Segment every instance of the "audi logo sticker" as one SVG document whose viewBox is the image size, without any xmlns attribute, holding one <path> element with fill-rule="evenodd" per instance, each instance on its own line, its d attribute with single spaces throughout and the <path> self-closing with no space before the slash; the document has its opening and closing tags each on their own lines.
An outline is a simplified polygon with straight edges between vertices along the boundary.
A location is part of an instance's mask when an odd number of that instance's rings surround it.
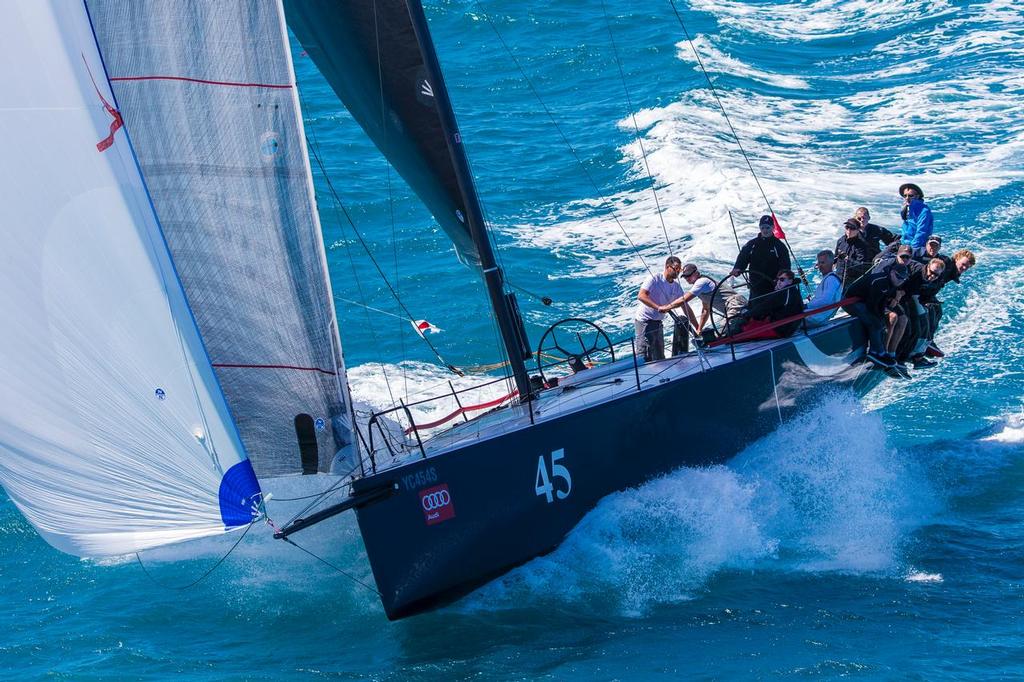
<svg viewBox="0 0 1024 682">
<path fill-rule="evenodd" d="M 446 506 L 450 503 L 450 494 L 444 490 L 439 491 L 423 496 L 422 501 L 422 506 L 425 511 L 432 511 L 441 507 Z"/>
<path fill-rule="evenodd" d="M 424 514 L 427 526 L 437 524 L 455 517 L 453 498 L 446 483 L 418 491 L 421 508 Z"/>
</svg>

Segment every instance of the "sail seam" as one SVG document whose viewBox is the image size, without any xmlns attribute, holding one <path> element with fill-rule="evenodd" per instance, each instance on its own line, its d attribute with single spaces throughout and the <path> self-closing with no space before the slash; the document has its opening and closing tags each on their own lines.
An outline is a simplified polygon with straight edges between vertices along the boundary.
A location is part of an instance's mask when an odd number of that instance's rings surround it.
<svg viewBox="0 0 1024 682">
<path fill-rule="evenodd" d="M 148 75 L 146 76 L 136 76 L 110 77 L 109 81 L 141 81 L 164 80 L 189 82 L 201 84 L 234 87 L 262 88 L 277 89 L 291 89 L 295 86 L 291 84 L 274 84 L 266 83 L 219 81 L 181 76 L 163 75 Z"/>
<path fill-rule="evenodd" d="M 336 376 L 336 372 L 318 367 L 310 367 L 286 365 L 268 364 L 252 364 L 230 363 L 211 363 L 214 368 L 247 368 L 270 369 L 280 369 L 304 371 L 313 371 L 320 372 L 327 375 Z"/>
</svg>

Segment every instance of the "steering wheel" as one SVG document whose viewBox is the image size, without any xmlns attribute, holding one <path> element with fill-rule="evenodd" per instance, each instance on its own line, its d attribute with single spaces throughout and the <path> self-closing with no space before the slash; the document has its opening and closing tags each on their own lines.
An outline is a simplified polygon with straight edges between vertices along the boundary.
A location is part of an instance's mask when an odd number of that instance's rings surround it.
<svg viewBox="0 0 1024 682">
<path fill-rule="evenodd" d="M 716 337 L 723 337 L 728 327 L 728 323 L 732 318 L 727 319 L 726 315 L 715 308 L 714 304 L 718 302 L 722 297 L 721 290 L 722 285 L 729 279 L 729 275 L 727 275 L 717 282 L 711 297 L 711 308 L 709 318 L 711 328 L 714 332 Z M 733 285 L 737 288 L 747 285 L 746 284 Z"/>
<path fill-rule="evenodd" d="M 546 361 L 548 370 L 566 364 L 574 373 L 604 362 L 608 355 L 613 363 L 615 356 L 611 340 L 599 326 L 588 320 L 580 318 L 567 318 L 557 322 L 549 327 L 542 336 L 537 351 L 537 363 L 538 371 L 543 382 L 548 383 L 544 370 Z"/>
</svg>

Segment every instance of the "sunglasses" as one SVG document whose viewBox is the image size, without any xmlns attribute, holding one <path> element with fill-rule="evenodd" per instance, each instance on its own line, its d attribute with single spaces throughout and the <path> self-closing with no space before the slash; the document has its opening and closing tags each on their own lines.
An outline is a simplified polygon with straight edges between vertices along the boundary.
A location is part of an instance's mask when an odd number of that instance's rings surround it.
<svg viewBox="0 0 1024 682">
<path fill-rule="evenodd" d="M 942 273 L 943 272 L 938 272 L 931 269 L 930 269 L 926 272 L 933 278 L 938 278 Z"/>
<path fill-rule="evenodd" d="M 908 260 L 912 257 L 911 256 L 910 254 L 902 254 L 897 256 L 897 259 L 902 261 L 903 260 Z"/>
</svg>

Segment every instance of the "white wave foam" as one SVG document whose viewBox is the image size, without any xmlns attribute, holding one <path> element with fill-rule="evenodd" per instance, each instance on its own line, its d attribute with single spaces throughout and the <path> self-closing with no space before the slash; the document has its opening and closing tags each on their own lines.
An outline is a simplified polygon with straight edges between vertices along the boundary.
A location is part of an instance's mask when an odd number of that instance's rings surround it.
<svg viewBox="0 0 1024 682">
<path fill-rule="evenodd" d="M 906 576 L 905 579 L 907 582 L 922 583 L 943 583 L 943 576 L 938 573 L 928 573 L 917 571 L 912 569 Z"/>
<path fill-rule="evenodd" d="M 635 489 L 605 497 L 553 554 L 535 560 L 486 587 L 469 600 L 466 609 L 488 609 L 541 595 L 577 605 L 609 601 L 626 614 L 643 613 L 654 604 L 676 602 L 696 597 L 716 572 L 739 569 L 825 571 L 902 575 L 900 546 L 909 529 L 916 527 L 933 505 L 928 485 L 886 445 L 884 426 L 878 416 L 863 413 L 857 401 L 847 395 L 837 395 L 748 448 L 729 465 L 702 469 L 684 469 Z"/>
<path fill-rule="evenodd" d="M 985 437 L 981 440 L 1009 444 L 1015 444 L 1024 443 L 1024 409 L 1021 413 L 1007 417 L 1002 420 L 1001 428 L 988 436 Z"/>
<path fill-rule="evenodd" d="M 829 98 L 825 89 L 806 99 L 770 96 L 743 90 L 722 90 L 719 94 L 795 251 L 805 263 L 819 248 L 832 245 L 840 232 L 838 227 L 859 204 L 871 207 L 875 223 L 897 227 L 900 203 L 894 189 L 911 177 L 924 187 L 933 202 L 1001 187 L 1024 178 L 1024 124 L 1019 103 L 1024 87 L 1021 71 L 1009 65 L 996 68 L 962 68 L 926 83 L 870 89 L 872 74 L 856 76 L 862 91 Z M 636 141 L 621 149 L 631 180 L 647 187 L 647 168 L 659 193 L 656 204 L 651 188 L 623 191 L 608 197 L 621 224 L 650 266 L 657 270 L 666 252 L 662 219 L 678 254 L 715 274 L 724 274 L 735 257 L 736 245 L 728 213 L 734 214 L 741 242 L 751 237 L 765 203 L 712 96 L 705 90 L 692 90 L 670 105 L 637 111 L 646 159 Z M 592 201 L 570 205 L 559 222 L 514 227 L 517 240 L 560 254 L 573 255 L 571 269 L 553 278 L 603 277 L 616 279 L 618 311 L 609 313 L 607 301 L 575 312 L 592 317 L 598 315 L 613 328 L 625 327 L 642 271 L 630 245 L 602 202 Z M 979 53 L 996 44 L 1005 50 L 1006 38 L 981 30 L 972 43 Z M 618 123 L 632 131 L 631 118 Z M 928 149 L 922 152 L 921 139 L 929 140 Z M 747 68 L 737 62 L 725 70 Z M 702 37 L 703 48 L 714 51 Z M 885 76 L 885 66 L 874 75 Z"/>
<path fill-rule="evenodd" d="M 924 16 L 932 17 L 958 11 L 944 0 L 922 0 L 906 2 L 895 0 L 817 0 L 813 2 L 796 2 L 777 4 L 753 4 L 736 0 L 696 0 L 690 4 L 692 9 L 709 12 L 715 16 L 721 24 L 747 35 L 764 36 L 787 41 L 804 41 L 834 38 L 909 26 Z"/>
<path fill-rule="evenodd" d="M 720 72 L 752 79 L 766 84 L 784 88 L 805 90 L 810 88 L 808 81 L 802 78 L 760 70 L 729 55 L 716 48 L 705 36 L 698 35 L 693 38 L 693 49 L 687 41 L 682 41 L 676 44 L 678 57 L 683 60 L 695 64 L 696 70 L 701 71 L 697 55 L 700 55 L 700 62 L 710 72 Z"/>
<path fill-rule="evenodd" d="M 483 372 L 478 371 L 459 377 L 436 365 L 416 362 L 383 365 L 369 363 L 350 368 L 348 374 L 353 399 L 357 406 L 363 405 L 372 410 L 384 410 L 397 406 L 400 398 L 407 404 L 417 425 L 432 422 L 450 414 L 459 408 L 459 403 L 450 394 L 449 381 L 457 391 L 474 389 L 458 395 L 462 405 L 467 408 L 494 400 L 509 394 L 514 389 L 507 382 L 501 381 L 480 387 Z M 404 426 L 409 426 L 404 412 L 396 412 L 391 415 Z M 423 404 L 415 404 L 419 399 L 438 398 Z M 472 416 L 478 412 L 471 411 L 468 416 Z"/>
</svg>

